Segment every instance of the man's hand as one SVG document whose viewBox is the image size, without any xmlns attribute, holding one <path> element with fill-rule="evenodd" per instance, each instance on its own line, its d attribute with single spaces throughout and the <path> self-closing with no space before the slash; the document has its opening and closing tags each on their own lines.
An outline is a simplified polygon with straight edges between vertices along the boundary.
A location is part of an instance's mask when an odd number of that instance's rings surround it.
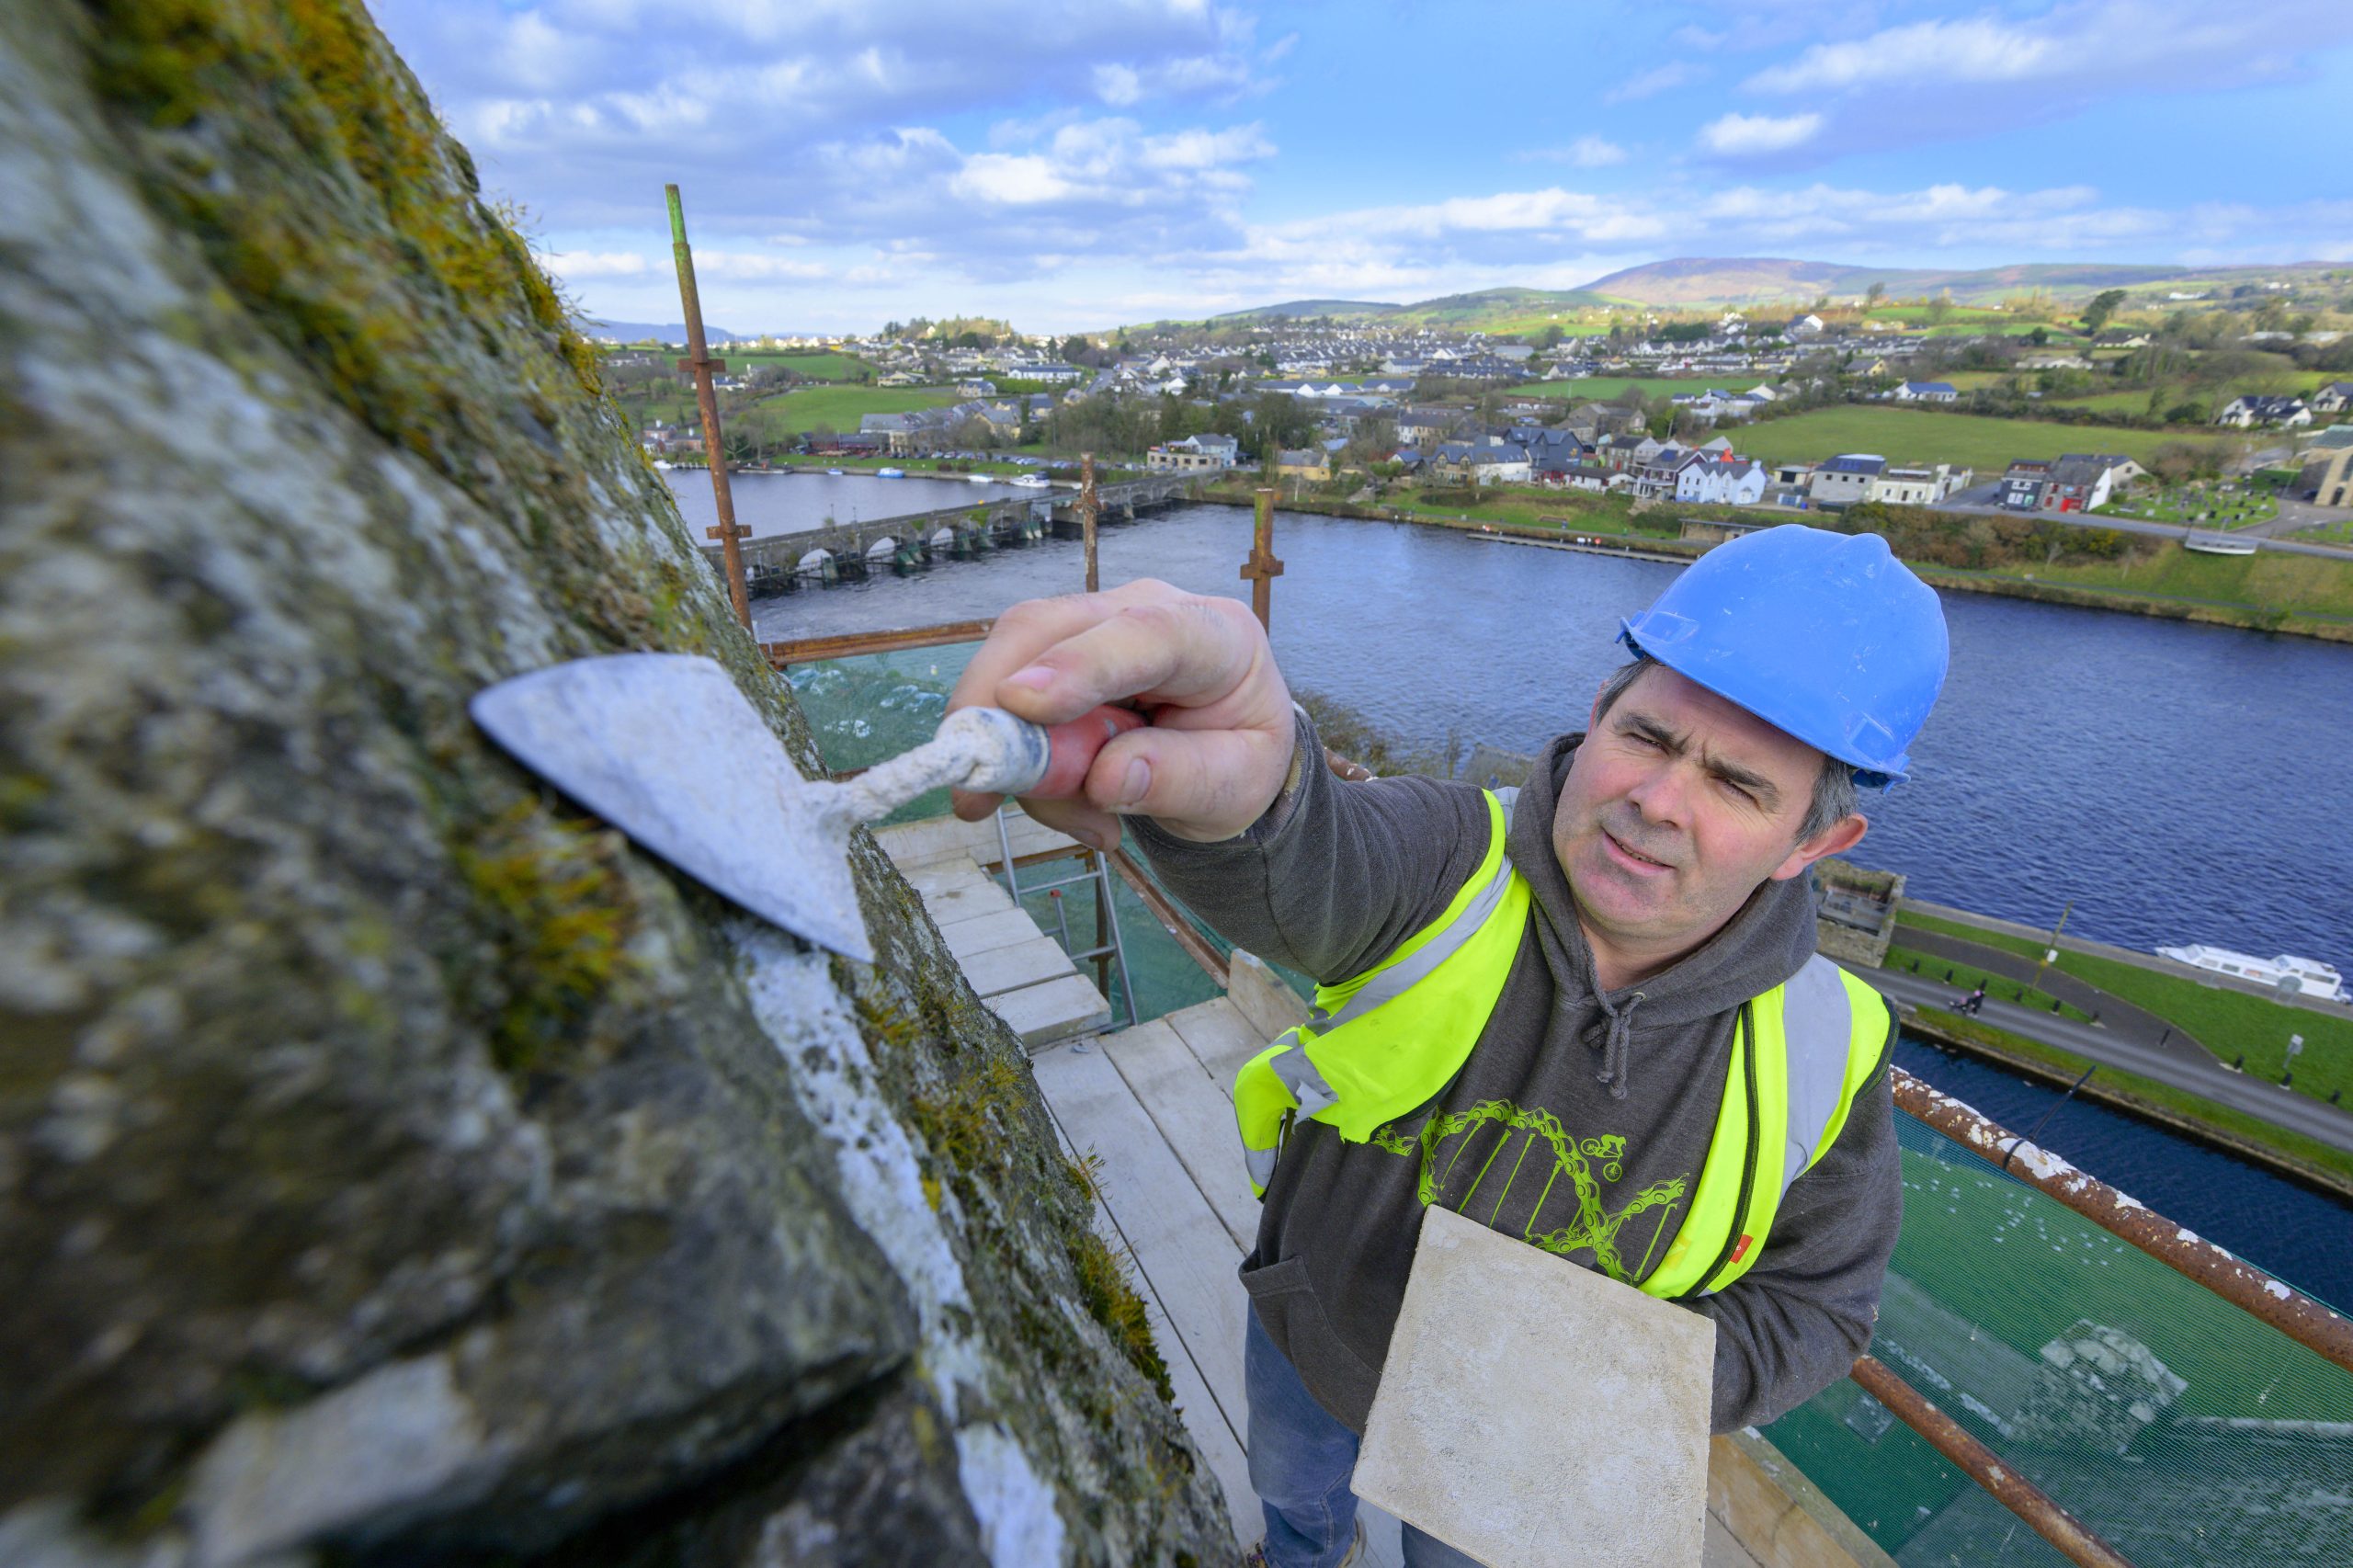
<svg viewBox="0 0 2353 1568">
<path fill-rule="evenodd" d="M 1102 702 L 1132 702 L 1150 715 L 1152 724 L 1113 739 L 1098 753 L 1075 798 L 1024 800 L 1024 809 L 1038 820 L 1101 847 L 1119 842 L 1120 814 L 1148 814 L 1176 836 L 1208 843 L 1234 836 L 1258 819 L 1278 796 L 1288 776 L 1296 740 L 1291 701 L 1263 631 L 1247 608 L 1231 599 L 1190 594 L 1146 578 L 1098 594 L 1026 601 L 1006 610 L 959 680 L 947 709 L 993 704 L 1045 726 L 1074 720 Z M 997 807 L 999 796 L 956 792 L 955 812 L 975 821 Z"/>
</svg>

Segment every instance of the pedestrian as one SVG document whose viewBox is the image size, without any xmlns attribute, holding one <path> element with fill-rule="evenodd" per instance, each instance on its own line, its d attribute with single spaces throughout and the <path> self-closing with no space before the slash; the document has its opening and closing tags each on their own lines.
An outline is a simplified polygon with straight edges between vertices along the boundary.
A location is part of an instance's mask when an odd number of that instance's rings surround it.
<svg viewBox="0 0 2353 1568">
<path fill-rule="evenodd" d="M 1071 720 L 1101 701 L 1132 700 L 1154 722 L 1105 745 L 1077 801 L 1028 802 L 1031 815 L 1100 846 L 1117 842 L 1123 818 L 1165 885 L 1233 943 L 1317 980 L 1317 1021 L 1268 1047 L 1234 1082 L 1243 1155 L 1264 1201 L 1255 1249 L 1245 1262 L 1249 1467 L 1267 1528 L 1254 1562 L 1329 1568 L 1361 1553 L 1350 1474 L 1413 1261 L 1423 1205 L 1434 1202 L 1715 1321 L 1712 1430 L 1768 1421 L 1845 1374 L 1868 1344 L 1903 1205 L 1887 1068 L 1893 1015 L 1876 993 L 1818 956 L 1807 868 L 1863 838 L 1859 790 L 1899 781 L 1946 672 L 1947 638 L 1938 599 L 1878 539 L 1785 525 L 1731 540 L 1699 559 L 1619 632 L 1632 657 L 1584 699 L 1585 728 L 1547 744 L 1517 796 L 1425 778 L 1336 780 L 1256 621 L 1240 604 L 1151 582 L 1012 608 L 971 662 L 949 706 L 993 701 L 1045 722 Z M 1405 1561 L 1418 1568 L 1469 1559 L 1407 1526 Z M 995 799 L 960 795 L 957 811 L 976 819 Z"/>
<path fill-rule="evenodd" d="M 1979 1013 L 1985 998 L 1987 986 L 1985 982 L 1981 980 L 1968 995 L 1957 1005 L 1957 1011 L 1973 1017 Z"/>
</svg>

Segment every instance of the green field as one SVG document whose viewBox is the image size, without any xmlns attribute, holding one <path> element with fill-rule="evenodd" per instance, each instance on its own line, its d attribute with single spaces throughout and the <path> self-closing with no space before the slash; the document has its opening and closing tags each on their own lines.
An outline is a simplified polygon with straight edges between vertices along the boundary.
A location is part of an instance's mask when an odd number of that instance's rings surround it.
<svg viewBox="0 0 2353 1568">
<path fill-rule="evenodd" d="M 834 354 L 756 351 L 733 351 L 725 355 L 732 371 L 747 370 L 766 365 L 788 369 L 809 379 L 831 381 L 847 381 L 870 369 L 863 361 L 851 357 Z"/>
<path fill-rule="evenodd" d="M 2353 617 L 2353 564 L 2267 551 L 2247 556 L 2221 556 L 2190 552 L 2168 541 L 2155 554 L 2100 564 L 2042 566 L 2031 573 L 2036 581 L 2075 587 L 2145 594 L 2206 602 L 2248 606 L 2270 611 L 2344 618 Z"/>
<path fill-rule="evenodd" d="M 1507 394 L 1515 397 L 1606 402 L 1613 400 L 1630 386 L 1638 387 L 1645 397 L 1702 392 L 1711 388 L 1730 392 L 1743 392 L 1772 378 L 1745 372 L 1735 378 L 1718 377 L 1707 379 L 1599 377 L 1531 383 L 1507 388 Z"/>
<path fill-rule="evenodd" d="M 1974 469 L 1981 479 L 1999 475 L 2014 459 L 2052 459 L 2068 452 L 2114 452 L 2146 461 L 2158 447 L 2186 438 L 2177 432 L 2086 427 L 1985 416 L 1862 406 L 1823 409 L 1762 424 L 1734 436 L 1742 449 L 1773 461 L 1818 460 L 1845 453 L 1875 453 L 1900 462 L 1944 462 Z M 2189 439 L 2214 441 L 2202 432 Z"/>
<path fill-rule="evenodd" d="M 750 409 L 732 415 L 735 419 L 758 418 L 773 434 L 804 434 L 823 425 L 838 431 L 855 431 L 866 414 L 898 413 L 943 406 L 963 401 L 953 387 L 873 388 L 859 386 L 835 386 L 794 391 L 761 400 Z"/>
</svg>

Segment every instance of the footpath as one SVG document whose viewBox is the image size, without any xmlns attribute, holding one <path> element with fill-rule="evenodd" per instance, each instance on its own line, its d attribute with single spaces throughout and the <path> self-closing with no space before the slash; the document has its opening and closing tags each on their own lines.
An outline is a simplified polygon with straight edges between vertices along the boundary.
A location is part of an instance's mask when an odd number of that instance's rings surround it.
<svg viewBox="0 0 2353 1568">
<path fill-rule="evenodd" d="M 2129 1003 L 2053 968 L 2041 974 L 2040 989 L 2097 1018 L 2091 1024 L 1988 994 L 1979 1017 L 1983 1023 L 2197 1096 L 2334 1147 L 2353 1152 L 2353 1113 L 2232 1069 L 2185 1031 Z M 1907 948 L 2022 983 L 2032 981 L 2036 965 L 2030 958 L 1948 936 L 1906 926 L 1902 938 Z M 1866 978 L 1893 1000 L 1911 1006 L 1930 1020 L 1942 1013 L 1961 990 L 1928 965 L 1916 974 L 1903 967 L 1881 968 Z"/>
</svg>

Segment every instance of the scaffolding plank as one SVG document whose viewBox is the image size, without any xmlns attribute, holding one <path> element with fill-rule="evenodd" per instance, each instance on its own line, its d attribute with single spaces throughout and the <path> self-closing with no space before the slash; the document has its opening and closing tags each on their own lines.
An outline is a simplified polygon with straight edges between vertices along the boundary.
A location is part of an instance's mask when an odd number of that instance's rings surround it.
<svg viewBox="0 0 2353 1568">
<path fill-rule="evenodd" d="M 1165 1017 L 1104 1037 L 1103 1049 L 1236 1246 L 1245 1252 L 1255 1244 L 1261 1207 L 1248 1187 L 1232 1103 Z"/>
<path fill-rule="evenodd" d="M 1230 1102 L 1234 1074 L 1265 1049 L 1268 1040 L 1225 997 L 1215 997 L 1165 1017 L 1196 1058 L 1217 1089 Z"/>
<path fill-rule="evenodd" d="M 961 921 L 1014 909 L 1014 901 L 1005 890 L 973 867 L 972 881 L 956 880 L 931 891 L 919 891 L 925 904 L 936 923 L 943 926 Z"/>
<path fill-rule="evenodd" d="M 1077 972 L 1073 963 L 1054 938 L 1040 936 L 1032 939 L 980 952 L 961 961 L 970 983 L 984 999 Z"/>
<path fill-rule="evenodd" d="M 983 952 L 1037 938 L 1043 934 L 1026 913 L 1014 909 L 941 925 L 941 936 L 960 964 Z"/>
<path fill-rule="evenodd" d="M 1185 1426 L 1223 1491 L 1239 1545 L 1245 1548 L 1263 1535 L 1263 1517 L 1248 1475 L 1242 1412 L 1233 1413 L 1231 1420 L 1216 1402 L 1193 1358 L 1173 1326 L 1157 1290 L 1139 1268 L 1133 1269 L 1135 1286 L 1145 1302 L 1154 1338 L 1168 1368 L 1175 1402 Z M 1104 1205 L 1096 1205 L 1094 1227 L 1115 1249 L 1126 1256 L 1128 1249 Z M 1047 1097 L 1058 1138 L 1066 1152 L 1075 1155 L 1079 1152 L 1050 1093 Z"/>
<path fill-rule="evenodd" d="M 1040 1053 L 1033 1061 L 1040 1086 L 1077 1151 L 1102 1155 L 1098 1177 L 1103 1201 L 1142 1274 L 1150 1280 L 1185 1351 L 1197 1365 L 1219 1409 L 1236 1432 L 1247 1430 L 1242 1352 L 1247 1298 L 1234 1276 L 1243 1253 L 1162 1138 L 1154 1123 L 1101 1049 L 1061 1045 Z"/>
<path fill-rule="evenodd" d="M 1109 1005 L 1090 982 L 1075 972 L 1051 981 L 985 997 L 983 1002 L 1033 1051 L 1073 1036 L 1100 1030 L 1110 1021 Z"/>
</svg>

